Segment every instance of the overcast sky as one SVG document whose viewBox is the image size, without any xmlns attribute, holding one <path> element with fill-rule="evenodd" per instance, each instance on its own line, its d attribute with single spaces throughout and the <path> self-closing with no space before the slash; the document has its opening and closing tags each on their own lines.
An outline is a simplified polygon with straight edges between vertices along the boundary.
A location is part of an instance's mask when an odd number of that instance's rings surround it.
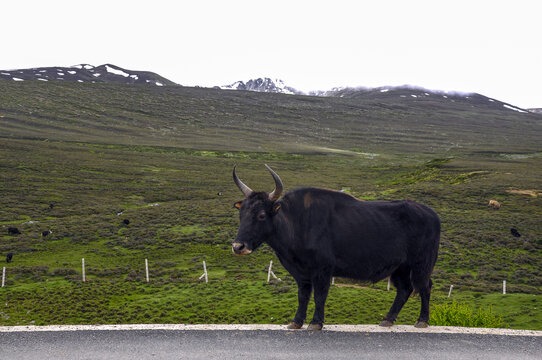
<svg viewBox="0 0 542 360">
<path fill-rule="evenodd" d="M 339 0 L 317 1 L 275 0 L 271 1 L 199 0 L 188 1 L 138 0 L 47 1 L 3 0 L 0 4 L 0 70 L 48 66 L 68 66 L 83 63 L 95 65 L 111 63 L 127 69 L 152 71 L 185 86 L 209 86 L 230 84 L 236 81 L 260 77 L 280 78 L 289 85 L 302 90 L 324 90 L 339 86 L 364 86 L 368 87 L 410 84 L 432 89 L 476 92 L 522 107 L 542 107 L 542 1 L 536 0 L 400 1 L 343 1 Z"/>
</svg>

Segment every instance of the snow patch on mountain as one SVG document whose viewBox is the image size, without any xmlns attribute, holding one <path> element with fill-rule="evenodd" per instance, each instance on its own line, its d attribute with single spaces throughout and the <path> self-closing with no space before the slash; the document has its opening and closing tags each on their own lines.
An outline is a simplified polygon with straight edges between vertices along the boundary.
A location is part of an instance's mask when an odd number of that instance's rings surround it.
<svg viewBox="0 0 542 360">
<path fill-rule="evenodd" d="M 84 69 L 89 70 L 94 68 L 94 66 L 89 64 L 80 64 L 72 66 L 73 68 Z"/>
<path fill-rule="evenodd" d="M 106 65 L 105 64 L 106 71 L 116 75 L 119 75 L 124 77 L 128 77 L 131 75 L 125 72 L 120 69 L 111 67 L 112 66 Z"/>
<path fill-rule="evenodd" d="M 522 109 L 517 108 L 506 104 L 503 104 L 503 108 L 504 107 L 508 109 L 523 113 L 527 113 L 529 112 Z"/>
</svg>

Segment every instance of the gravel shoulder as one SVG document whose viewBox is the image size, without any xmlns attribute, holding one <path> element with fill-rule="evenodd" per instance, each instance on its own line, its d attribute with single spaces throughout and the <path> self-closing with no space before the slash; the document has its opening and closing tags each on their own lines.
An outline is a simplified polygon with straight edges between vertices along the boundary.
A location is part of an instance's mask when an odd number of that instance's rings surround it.
<svg viewBox="0 0 542 360">
<path fill-rule="evenodd" d="M 287 330 L 285 325 L 255 324 L 198 324 L 194 325 L 190 324 L 120 324 L 118 325 L 59 325 L 37 326 L 0 326 L 0 332 L 32 332 L 45 331 L 49 332 L 62 331 L 100 331 L 131 330 L 174 330 L 185 331 L 196 330 L 245 331 L 265 330 L 282 331 L 297 331 L 295 330 Z M 354 333 L 358 332 L 369 333 L 414 333 L 437 334 L 465 334 L 488 335 L 519 336 L 531 336 L 542 337 L 542 331 L 506 329 L 478 328 L 456 327 L 433 326 L 423 329 L 419 329 L 409 325 L 396 325 L 389 328 L 381 327 L 377 325 L 325 325 L 323 332 L 350 332 Z"/>
</svg>

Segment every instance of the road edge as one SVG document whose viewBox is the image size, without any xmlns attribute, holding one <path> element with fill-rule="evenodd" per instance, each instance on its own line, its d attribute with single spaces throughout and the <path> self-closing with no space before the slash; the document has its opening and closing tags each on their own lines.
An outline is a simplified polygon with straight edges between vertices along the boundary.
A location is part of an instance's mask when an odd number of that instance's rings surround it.
<svg viewBox="0 0 542 360">
<path fill-rule="evenodd" d="M 0 326 L 0 333 L 19 332 L 43 332 L 82 331 L 156 330 L 181 331 L 211 331 L 215 330 L 230 331 L 297 331 L 295 330 L 288 330 L 285 325 L 261 324 L 120 324 L 116 325 L 56 325 L 36 326 L 32 325 L 26 326 Z M 542 331 L 530 330 L 481 328 L 433 326 L 423 329 L 416 328 L 409 325 L 396 325 L 388 328 L 375 325 L 329 325 L 325 324 L 323 332 L 347 332 L 378 333 L 400 333 L 441 334 L 466 334 L 489 335 L 518 336 L 531 336 L 542 337 Z"/>
</svg>

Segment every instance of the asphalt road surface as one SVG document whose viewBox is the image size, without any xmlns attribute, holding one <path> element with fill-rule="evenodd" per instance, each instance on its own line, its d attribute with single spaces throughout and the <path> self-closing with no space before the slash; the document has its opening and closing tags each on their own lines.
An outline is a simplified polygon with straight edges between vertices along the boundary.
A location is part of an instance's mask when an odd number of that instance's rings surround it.
<svg viewBox="0 0 542 360">
<path fill-rule="evenodd" d="M 132 360 L 147 359 L 344 359 L 521 359 L 542 359 L 542 339 L 541 332 L 535 335 L 498 335 L 479 333 L 372 331 L 368 329 L 312 332 L 304 330 L 288 331 L 273 328 L 269 330 L 238 329 L 206 330 L 202 328 L 188 329 L 166 329 L 160 328 L 100 330 L 96 328 L 87 328 L 82 330 L 44 329 L 37 331 L 19 331 L 13 328 L 0 329 L 0 359 L 128 359 Z"/>
</svg>

